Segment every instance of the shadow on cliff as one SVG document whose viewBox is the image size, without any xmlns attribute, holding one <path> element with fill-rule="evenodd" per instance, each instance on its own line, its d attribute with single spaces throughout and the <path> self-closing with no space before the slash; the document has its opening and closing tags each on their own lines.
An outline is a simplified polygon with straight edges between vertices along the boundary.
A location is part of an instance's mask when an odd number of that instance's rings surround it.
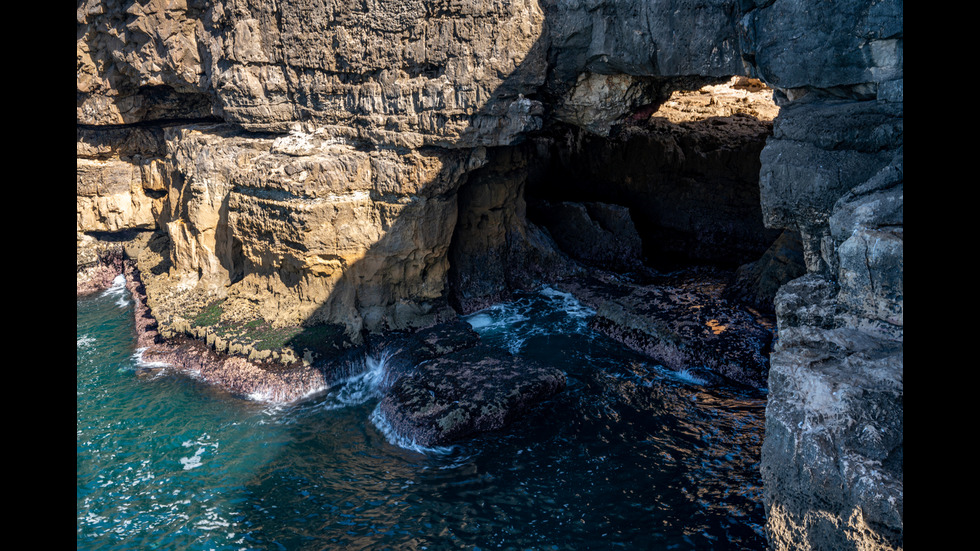
<svg viewBox="0 0 980 551">
<path fill-rule="evenodd" d="M 515 281 L 506 272 L 523 270 L 529 277 L 551 268 L 539 266 L 535 251 L 512 243 L 517 239 L 542 239 L 530 227 L 508 232 L 505 225 L 524 215 L 523 195 L 529 156 L 536 152 L 534 145 L 521 140 L 529 134 L 521 131 L 514 140 L 498 143 L 495 136 L 508 133 L 506 115 L 523 102 L 533 103 L 546 93 L 541 63 L 551 61 L 546 19 L 540 36 L 529 49 L 524 62 L 495 89 L 486 103 L 471 116 L 471 124 L 458 142 L 422 148 L 417 152 L 437 159 L 445 165 L 422 186 L 406 204 L 385 202 L 379 189 L 372 192 L 376 213 L 397 211 L 382 228 L 384 234 L 355 261 L 345 266 L 331 293 L 304 322 L 303 329 L 286 344 L 301 358 L 307 349 L 319 356 L 313 366 L 331 370 L 331 359 L 346 357 L 345 351 L 357 350 L 374 335 L 403 331 L 451 320 L 478 303 L 460 298 L 470 286 L 488 285 L 477 292 L 487 300 L 498 300 Z M 291 451 L 263 468 L 247 486 L 257 506 L 247 513 L 250 541 L 294 550 L 342 546 L 370 547 L 381 538 L 382 529 L 372 521 L 360 526 L 352 520 L 371 495 L 356 483 L 361 473 L 346 471 L 354 440 L 381 445 L 381 436 L 364 426 L 373 404 L 354 404 L 357 421 L 309 416 L 300 422 L 317 427 L 318 440 L 290 443 Z M 325 500 L 317 518 L 309 519 L 317 529 L 301 530 L 262 514 L 274 503 L 292 504 L 298 495 Z M 385 472 L 379 484 L 416 477 L 418 465 L 382 454 L 359 454 L 356 463 L 369 459 L 377 465 L 366 477 Z M 319 458 L 316 468 L 304 472 L 322 471 L 323 478 L 309 480 L 291 463 L 298 456 Z M 439 542 L 441 536 L 431 532 L 406 536 L 406 547 Z M 481 232 L 497 232 L 482 243 L 466 242 Z M 460 233 L 460 216 L 468 216 L 469 236 Z M 302 280 L 280 274 L 281 279 L 297 288 Z M 514 201 L 514 213 L 504 214 L 499 205 Z M 467 266 L 450 265 L 461 254 Z M 331 501 L 336 498 L 348 499 L 345 507 Z M 344 487 L 323 489 L 320 484 L 339 484 Z M 508 254 L 515 250 L 527 253 L 521 258 Z M 544 121 L 547 113 L 539 112 L 535 116 Z M 377 151 L 366 144 L 361 151 Z"/>
<path fill-rule="evenodd" d="M 690 254 L 694 245 L 735 265 L 763 252 L 779 233 L 762 228 L 757 189 L 736 196 L 731 180 L 758 176 L 758 152 L 763 142 L 696 169 L 721 183 L 695 192 L 704 196 L 727 197 L 723 210 L 709 210 L 694 197 L 693 186 L 676 187 L 674 181 L 692 181 L 692 166 L 671 166 L 649 154 L 659 146 L 637 134 L 616 150 L 601 144 L 612 142 L 604 137 L 588 137 L 585 141 L 598 142 L 589 152 L 544 150 L 531 140 L 549 117 L 545 107 L 570 84 L 549 73 L 557 67 L 549 36 L 548 9 L 543 9 L 540 33 L 516 67 L 469 117 L 469 126 L 453 141 L 432 140 L 435 144 L 410 151 L 363 142 L 358 149 L 370 156 L 384 150 L 407 161 L 415 153 L 443 166 L 409 194 L 385 196 L 377 180 L 371 193 L 375 216 L 382 222 L 381 237 L 352 261 L 342 260 L 341 273 L 327 298 L 319 303 L 302 325 L 302 330 L 285 344 L 300 358 L 310 352 L 322 362 L 340 352 L 361 346 L 370 336 L 395 331 L 409 331 L 446 321 L 508 297 L 509 291 L 570 271 L 548 235 L 527 222 L 524 194 L 530 171 L 552 171 L 537 192 L 567 200 L 588 200 L 642 206 L 644 214 L 634 215 L 649 254 L 652 241 L 658 243 L 658 255 L 674 252 Z M 705 223 L 679 237 L 651 224 L 650 212 L 661 222 L 700 216 Z M 289 287 L 301 292 L 303 270 L 280 258 L 278 278 Z M 425 68 L 403 66 L 404 73 L 441 75 L 443 69 L 426 64 Z M 625 183 L 626 192 L 615 192 L 611 186 L 596 186 L 596 182 L 617 178 Z M 652 174 L 671 173 L 668 178 L 655 178 L 656 185 L 639 186 Z M 734 219 L 755 209 L 752 221 L 743 225 Z M 745 245 L 752 233 L 764 234 L 763 242 Z M 753 159 L 748 163 L 731 160 L 737 155 Z M 539 163 L 535 155 L 550 156 L 550 161 Z M 240 273 L 241 265 L 228 267 L 232 273 Z M 703 127 L 717 127 L 718 121 L 709 121 Z"/>
<path fill-rule="evenodd" d="M 457 222 L 460 215 L 458 194 L 475 171 L 494 163 L 495 150 L 521 144 L 528 132 L 539 129 L 545 116 L 543 102 L 539 101 L 548 65 L 549 45 L 546 20 L 542 19 L 540 33 L 515 69 L 493 91 L 485 103 L 468 117 L 469 125 L 452 142 L 438 137 L 442 128 L 436 130 L 434 143 L 414 150 L 368 143 L 358 145 L 359 151 L 371 154 L 399 155 L 399 161 L 430 163 L 442 164 L 442 168 L 420 183 L 418 189 L 406 194 L 386 194 L 381 189 L 386 182 L 374 181 L 371 193 L 375 217 L 381 220 L 382 236 L 363 252 L 357 260 L 345 264 L 327 299 L 321 302 L 302 324 L 302 330 L 285 344 L 300 358 L 310 350 L 318 360 L 313 365 L 327 368 L 331 357 L 365 344 L 371 336 L 394 332 L 408 332 L 457 318 L 458 303 L 450 295 L 459 285 L 450 285 L 450 271 L 455 270 L 450 261 L 450 247 L 458 247 Z M 298 289 L 302 279 L 279 271 L 278 277 L 288 285 Z M 487 265 L 484 270 L 505 271 L 507 266 Z M 401 67 L 408 75 L 418 73 L 418 67 Z M 427 73 L 442 74 L 442 69 L 427 65 Z M 488 259 L 506 263 L 504 258 Z M 438 112 L 432 118 L 442 120 Z"/>
</svg>

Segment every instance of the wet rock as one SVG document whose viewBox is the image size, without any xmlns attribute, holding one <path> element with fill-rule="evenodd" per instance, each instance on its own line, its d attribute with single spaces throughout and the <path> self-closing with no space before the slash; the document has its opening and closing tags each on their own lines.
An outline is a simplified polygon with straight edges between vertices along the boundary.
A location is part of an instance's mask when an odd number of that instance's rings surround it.
<svg viewBox="0 0 980 551">
<path fill-rule="evenodd" d="M 77 295 L 80 296 L 104 290 L 110 287 L 117 276 L 123 273 L 123 251 L 121 245 L 111 246 L 79 234 L 76 270 L 77 288 Z"/>
<path fill-rule="evenodd" d="M 563 282 L 561 287 L 595 309 L 594 328 L 676 371 L 698 370 L 711 372 L 731 382 L 758 388 L 766 386 L 769 368 L 769 355 L 773 335 L 772 328 L 765 320 L 721 298 L 725 282 L 716 280 L 637 283 L 605 277 Z"/>
<path fill-rule="evenodd" d="M 385 392 L 404 375 L 409 374 L 421 363 L 477 345 L 479 341 L 479 336 L 468 323 L 460 320 L 439 324 L 413 333 L 397 332 L 390 332 L 369 337 L 367 349 L 368 354 L 384 362 L 384 376 L 379 387 L 380 391 Z"/>
<path fill-rule="evenodd" d="M 500 429 L 565 388 L 566 380 L 563 372 L 485 345 L 479 345 L 446 355 L 420 365 L 409 375 L 404 376 L 394 383 L 379 404 L 379 409 L 395 432 L 419 445 L 432 446 L 448 444 L 478 433 Z"/>
</svg>

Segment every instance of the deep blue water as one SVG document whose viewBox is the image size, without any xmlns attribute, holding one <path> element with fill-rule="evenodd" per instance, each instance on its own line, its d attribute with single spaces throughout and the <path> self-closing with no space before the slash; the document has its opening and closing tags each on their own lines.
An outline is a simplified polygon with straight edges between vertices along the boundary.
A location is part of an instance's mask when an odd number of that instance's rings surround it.
<svg viewBox="0 0 980 551">
<path fill-rule="evenodd" d="M 765 549 L 759 463 L 765 402 L 762 391 L 704 387 L 697 380 L 662 369 L 587 329 L 588 311 L 566 295 L 547 289 L 467 317 L 485 341 L 560 367 L 568 374 L 567 390 L 512 427 L 447 448 L 431 450 L 409 449 L 389 440 L 371 415 L 378 400 L 370 372 L 297 405 L 275 406 L 233 396 L 169 368 L 146 369 L 138 362 L 131 302 L 120 287 L 99 295 L 80 298 L 77 304 L 77 542 L 78 550 L 387 549 Z"/>
</svg>

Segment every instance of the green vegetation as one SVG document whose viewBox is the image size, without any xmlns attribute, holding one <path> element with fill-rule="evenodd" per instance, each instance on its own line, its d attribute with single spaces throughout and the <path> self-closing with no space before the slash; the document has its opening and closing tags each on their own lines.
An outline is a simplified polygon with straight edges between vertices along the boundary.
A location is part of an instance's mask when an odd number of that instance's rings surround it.
<svg viewBox="0 0 980 551">
<path fill-rule="evenodd" d="M 202 327 L 215 326 L 219 323 L 223 310 L 222 306 L 226 299 L 219 299 L 204 308 L 191 322 L 194 327 Z"/>
<path fill-rule="evenodd" d="M 194 327 L 207 327 L 216 335 L 227 340 L 249 345 L 256 350 L 280 350 L 286 348 L 292 349 L 300 358 L 307 348 L 318 355 L 330 355 L 345 347 L 347 340 L 343 326 L 337 325 L 291 326 L 277 329 L 260 317 L 246 322 L 222 320 L 225 299 L 219 299 L 204 308 L 190 321 Z"/>
</svg>

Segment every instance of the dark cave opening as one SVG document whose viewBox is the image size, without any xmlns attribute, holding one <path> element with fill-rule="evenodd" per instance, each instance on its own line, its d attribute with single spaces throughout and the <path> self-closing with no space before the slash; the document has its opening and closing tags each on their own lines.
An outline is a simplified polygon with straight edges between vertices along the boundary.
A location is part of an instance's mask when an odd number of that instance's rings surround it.
<svg viewBox="0 0 980 551">
<path fill-rule="evenodd" d="M 507 289 L 525 288 L 537 280 L 567 276 L 574 271 L 546 251 L 550 245 L 581 268 L 626 273 L 668 273 L 700 266 L 729 274 L 729 296 L 763 312 L 772 313 L 772 298 L 779 285 L 804 273 L 801 246 L 794 233 L 764 227 L 759 188 L 760 154 L 771 134 L 777 110 L 770 91 L 758 82 L 734 77 L 729 83 L 671 95 L 659 108 L 630 116 L 604 137 L 576 126 L 554 122 L 519 145 L 489 150 L 486 166 L 474 172 L 460 190 L 458 226 L 450 250 L 450 302 L 458 311 L 466 312 L 507 296 Z"/>
</svg>

